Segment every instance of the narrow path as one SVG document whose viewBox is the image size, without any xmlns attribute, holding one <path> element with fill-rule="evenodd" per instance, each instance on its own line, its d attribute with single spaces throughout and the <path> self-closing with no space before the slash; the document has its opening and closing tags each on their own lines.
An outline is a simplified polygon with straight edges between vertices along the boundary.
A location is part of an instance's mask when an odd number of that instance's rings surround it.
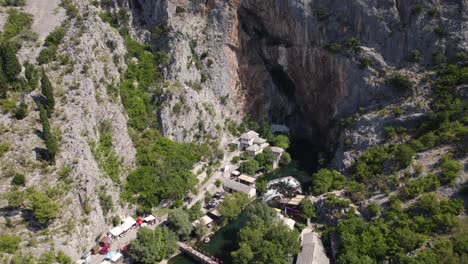
<svg viewBox="0 0 468 264">
<path fill-rule="evenodd" d="M 204 199 L 205 195 L 205 191 L 209 190 L 210 185 L 214 185 L 215 181 L 223 177 L 229 177 L 230 173 L 235 169 L 238 167 L 236 166 L 231 164 L 231 162 L 232 158 L 239 155 L 241 151 L 234 151 L 232 152 L 228 152 L 226 156 L 223 159 L 219 168 L 223 168 L 228 165 L 231 167 L 228 171 L 222 172 L 218 170 L 214 172 L 214 173 L 208 181 L 200 187 L 198 189 L 198 194 L 194 197 L 190 203 L 186 203 L 183 205 L 185 205 L 189 208 L 193 206 L 196 202 Z"/>
</svg>

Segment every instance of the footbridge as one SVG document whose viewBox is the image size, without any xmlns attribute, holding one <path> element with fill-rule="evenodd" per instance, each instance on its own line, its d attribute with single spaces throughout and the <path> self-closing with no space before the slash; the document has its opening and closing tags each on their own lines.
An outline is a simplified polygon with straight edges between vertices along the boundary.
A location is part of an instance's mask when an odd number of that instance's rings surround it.
<svg viewBox="0 0 468 264">
<path fill-rule="evenodd" d="M 196 249 L 183 242 L 179 242 L 179 247 L 181 251 L 193 257 L 201 263 L 206 264 L 222 264 L 222 261 L 213 257 L 209 256 L 205 253 L 203 253 Z"/>
</svg>

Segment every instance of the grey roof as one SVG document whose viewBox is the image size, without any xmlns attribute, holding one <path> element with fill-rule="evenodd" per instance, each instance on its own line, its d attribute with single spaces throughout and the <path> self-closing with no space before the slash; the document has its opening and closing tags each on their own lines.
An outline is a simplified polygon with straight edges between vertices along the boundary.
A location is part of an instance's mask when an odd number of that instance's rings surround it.
<svg viewBox="0 0 468 264">
<path fill-rule="evenodd" d="M 262 144 L 266 142 L 267 140 L 260 137 L 258 137 L 254 139 L 254 143 L 257 144 Z"/>
<path fill-rule="evenodd" d="M 253 189 L 255 189 L 255 187 L 246 185 L 236 181 L 229 179 L 225 178 L 224 177 L 223 182 L 224 187 L 231 189 L 238 192 L 242 192 L 248 194 Z"/>
<path fill-rule="evenodd" d="M 246 150 L 247 151 L 251 151 L 255 152 L 261 150 L 261 147 L 258 145 L 251 145 L 253 146 L 249 146 Z"/>
<path fill-rule="evenodd" d="M 312 232 L 302 235 L 302 250 L 297 257 L 296 264 L 329 264 L 330 262 L 326 254 L 320 239 Z"/>
<path fill-rule="evenodd" d="M 284 152 L 284 149 L 279 147 L 271 147 L 272 152 L 275 153 L 280 153 Z"/>
<path fill-rule="evenodd" d="M 258 137 L 259 134 L 256 132 L 252 130 L 249 131 L 241 135 L 241 138 L 244 139 L 248 140 L 253 139 L 257 137 Z"/>
</svg>

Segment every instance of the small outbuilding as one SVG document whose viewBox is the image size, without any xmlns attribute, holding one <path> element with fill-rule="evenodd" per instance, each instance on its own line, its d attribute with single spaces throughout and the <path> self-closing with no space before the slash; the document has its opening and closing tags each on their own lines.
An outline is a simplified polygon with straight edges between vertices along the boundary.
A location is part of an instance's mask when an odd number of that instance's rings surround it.
<svg viewBox="0 0 468 264">
<path fill-rule="evenodd" d="M 206 226 L 211 227 L 211 226 L 214 221 L 212 218 L 207 215 L 205 215 L 199 219 L 195 220 L 192 224 L 194 226 L 195 226 L 200 223 L 202 223 Z"/>
<path fill-rule="evenodd" d="M 223 186 L 227 191 L 232 192 L 241 192 L 247 194 L 249 198 L 252 198 L 256 196 L 256 188 L 252 186 L 246 185 L 236 181 L 229 179 L 225 179 L 227 178 L 223 179 Z"/>
<path fill-rule="evenodd" d="M 254 185 L 256 181 L 256 178 L 243 174 L 242 174 L 238 177 L 238 181 L 242 183 L 251 186 L 249 185 Z"/>
</svg>

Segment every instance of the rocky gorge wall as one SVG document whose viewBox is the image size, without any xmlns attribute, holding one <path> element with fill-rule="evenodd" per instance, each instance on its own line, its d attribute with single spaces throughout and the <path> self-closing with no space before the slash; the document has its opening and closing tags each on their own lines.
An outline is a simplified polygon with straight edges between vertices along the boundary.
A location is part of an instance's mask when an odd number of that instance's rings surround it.
<svg viewBox="0 0 468 264">
<path fill-rule="evenodd" d="M 441 52 L 451 56 L 458 50 L 466 48 L 466 7 L 466 1 L 425 1 L 425 11 L 417 15 L 414 10 L 420 2 L 387 0 L 383 1 L 314 1 L 304 0 L 282 1 L 249 0 L 233 1 L 148 1 L 129 1 L 133 11 L 135 27 L 149 28 L 165 21 L 172 31 L 162 43 L 156 40 L 155 45 L 168 51 L 172 59 L 166 74 L 169 80 L 181 84 L 182 88 L 166 97 L 161 116 L 162 131 L 165 135 L 179 141 L 191 141 L 196 134 L 209 134 L 214 138 L 223 134 L 215 131 L 216 125 L 223 125 L 228 117 L 237 120 L 247 114 L 258 120 L 266 120 L 289 125 L 294 135 L 316 142 L 332 143 L 339 119 L 353 114 L 361 107 L 374 107 L 389 103 L 396 95 L 384 82 L 386 75 L 394 70 L 412 66 L 407 63 L 410 52 L 417 49 L 420 54 L 422 64 L 430 64 L 434 53 Z M 362 51 L 357 53 L 347 50 L 344 43 L 339 51 L 331 51 L 330 44 L 343 43 L 353 38 L 357 39 Z M 202 60 L 202 68 L 190 67 L 193 49 L 197 55 L 206 54 L 211 63 Z M 177 101 L 183 101 L 188 107 L 183 115 L 174 115 L 171 111 Z M 364 58 L 371 60 L 369 68 L 360 68 L 360 61 Z M 437 27 L 443 28 L 446 37 L 442 39 L 433 30 Z M 201 92 L 189 88 L 189 83 L 201 84 Z M 210 106 L 218 116 L 208 114 L 203 104 Z M 437 15 L 429 15 L 429 7 L 438 9 Z M 208 81 L 201 81 L 200 73 L 207 73 Z M 204 120 L 204 131 L 199 131 L 199 120 Z M 190 48 L 192 42 L 197 41 L 197 47 Z"/>
</svg>

